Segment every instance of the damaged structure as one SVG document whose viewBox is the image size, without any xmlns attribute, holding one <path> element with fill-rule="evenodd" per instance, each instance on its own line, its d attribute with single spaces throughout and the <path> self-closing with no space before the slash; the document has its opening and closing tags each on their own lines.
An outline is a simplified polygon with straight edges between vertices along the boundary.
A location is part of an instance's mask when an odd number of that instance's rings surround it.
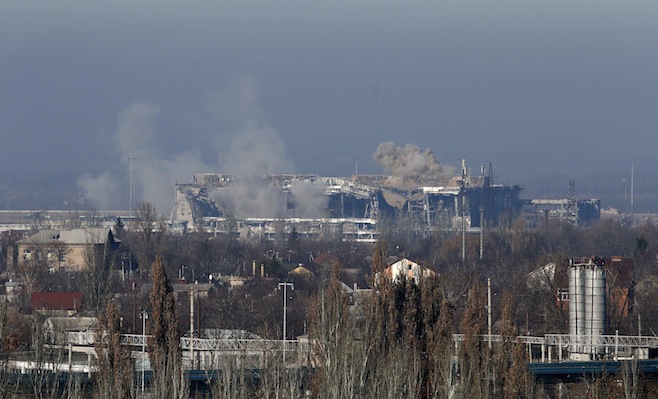
<svg viewBox="0 0 658 399">
<path fill-rule="evenodd" d="M 520 214 L 522 203 L 519 197 L 522 187 L 514 185 L 495 185 L 491 175 L 468 176 L 465 172 L 460 176 L 451 178 L 415 179 L 375 175 L 358 175 L 350 178 L 284 174 L 248 178 L 234 175 L 208 173 L 195 175 L 191 184 L 176 184 L 176 199 L 172 219 L 175 226 L 184 231 L 203 231 L 209 233 L 238 235 L 242 238 L 260 238 L 273 239 L 280 234 L 296 234 L 312 238 L 324 238 L 331 237 L 357 241 L 372 242 L 377 240 L 382 223 L 392 223 L 418 234 L 430 234 L 434 231 L 466 230 L 476 232 L 482 225 L 494 227 L 504 218 L 514 218 Z"/>
<path fill-rule="evenodd" d="M 192 183 L 176 185 L 175 206 L 172 215 L 172 227 L 179 232 L 198 231 L 214 234 L 233 235 L 244 239 L 288 237 L 292 234 L 310 238 L 335 238 L 360 242 L 375 242 L 383 229 L 394 226 L 397 231 L 405 231 L 418 236 L 426 236 L 438 231 L 462 231 L 475 233 L 484 228 L 492 228 L 522 216 L 530 223 L 527 227 L 538 227 L 543 221 L 556 219 L 576 225 L 590 224 L 600 217 L 600 200 L 520 200 L 521 186 L 494 184 L 492 167 L 482 167 L 479 175 L 470 175 L 463 161 L 461 175 L 451 177 L 446 175 L 405 177 L 380 175 L 356 175 L 349 178 L 312 175 L 274 174 L 254 177 L 213 173 L 194 174 Z"/>
<path fill-rule="evenodd" d="M 523 200 L 522 208 L 525 221 L 527 226 L 533 228 L 548 224 L 554 221 L 567 222 L 573 225 L 582 226 L 589 226 L 599 220 L 601 215 L 601 201 L 598 199 L 586 199 L 580 200 L 571 198 L 569 199 L 537 199 Z"/>
</svg>

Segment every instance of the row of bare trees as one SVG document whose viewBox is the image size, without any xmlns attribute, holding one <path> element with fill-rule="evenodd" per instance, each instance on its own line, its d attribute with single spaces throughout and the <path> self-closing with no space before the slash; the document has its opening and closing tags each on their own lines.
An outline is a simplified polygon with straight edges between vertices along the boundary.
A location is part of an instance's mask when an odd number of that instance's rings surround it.
<svg viewBox="0 0 658 399">
<path fill-rule="evenodd" d="M 440 281 L 435 278 L 423 278 L 418 285 L 411 280 L 395 283 L 379 282 L 376 290 L 362 298 L 355 307 L 350 305 L 342 289 L 335 269 L 327 287 L 321 290 L 311 308 L 311 329 L 316 374 L 314 380 L 314 396 L 320 398 L 519 398 L 526 397 L 529 388 L 524 347 L 517 343 L 513 312 L 514 305 L 511 296 L 506 297 L 506 309 L 500 333 L 506 334 L 506 340 L 490 348 L 479 336 L 487 330 L 484 320 L 483 289 L 476 285 L 470 290 L 461 325 L 464 340 L 457 347 L 453 341 L 454 325 L 454 308 L 443 295 Z M 385 269 L 385 249 L 379 245 L 375 250 L 372 275 Z"/>
</svg>

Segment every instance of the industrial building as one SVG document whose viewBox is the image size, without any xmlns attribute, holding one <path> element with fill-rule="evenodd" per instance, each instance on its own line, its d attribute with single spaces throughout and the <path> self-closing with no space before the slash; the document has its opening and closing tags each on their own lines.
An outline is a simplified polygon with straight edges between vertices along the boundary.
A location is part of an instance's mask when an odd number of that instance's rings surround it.
<svg viewBox="0 0 658 399">
<path fill-rule="evenodd" d="M 295 232 L 300 235 L 312 237 L 341 237 L 346 240 L 377 241 L 378 225 L 385 221 L 402 224 L 410 231 L 425 235 L 434 231 L 458 230 L 477 231 L 483 225 L 494 227 L 503 219 L 510 219 L 520 215 L 522 203 L 519 197 L 522 187 L 513 185 L 495 185 L 491 176 L 469 176 L 465 174 L 451 179 L 402 180 L 391 176 L 360 175 L 347 178 L 310 175 L 269 175 L 256 178 L 250 178 L 221 174 L 196 174 L 191 184 L 176 184 L 176 203 L 171 219 L 181 230 L 202 231 L 218 234 L 237 234 L 244 238 L 274 238 L 277 234 Z"/>
<path fill-rule="evenodd" d="M 527 226 L 533 228 L 543 226 L 555 221 L 566 222 L 578 226 L 590 226 L 601 218 L 601 202 L 597 199 L 589 199 L 579 200 L 571 198 L 572 199 L 534 199 L 522 200 L 522 213 Z"/>
<path fill-rule="evenodd" d="M 175 206 L 172 215 L 173 231 L 203 231 L 214 234 L 232 234 L 246 239 L 253 238 L 275 239 L 279 235 L 292 233 L 311 238 L 341 238 L 345 240 L 372 242 L 377 240 L 383 224 L 420 236 L 429 235 L 436 231 L 456 231 L 477 232 L 483 227 L 492 228 L 522 216 L 530 228 L 538 227 L 552 220 L 557 220 L 583 226 L 589 225 L 600 218 L 600 201 L 568 199 L 560 200 L 520 200 L 521 186 L 494 184 L 492 170 L 472 176 L 463 165 L 461 175 L 453 177 L 421 178 L 405 178 L 377 175 L 358 175 L 351 178 L 285 174 L 250 177 L 213 173 L 195 174 L 192 183 L 176 184 Z"/>
<path fill-rule="evenodd" d="M 656 342 L 648 342 L 625 335 L 632 331 L 631 326 L 634 298 L 633 259 L 616 256 L 609 258 L 591 257 L 571 257 L 558 267 L 554 262 L 527 274 L 529 287 L 544 291 L 556 289 L 556 305 L 562 310 L 568 313 L 569 333 L 559 337 L 560 344 L 556 351 L 567 351 L 569 359 L 576 361 L 586 361 L 610 358 L 638 356 L 643 359 L 649 357 L 648 348 L 655 348 Z M 614 348 L 615 343 L 626 342 Z"/>
</svg>

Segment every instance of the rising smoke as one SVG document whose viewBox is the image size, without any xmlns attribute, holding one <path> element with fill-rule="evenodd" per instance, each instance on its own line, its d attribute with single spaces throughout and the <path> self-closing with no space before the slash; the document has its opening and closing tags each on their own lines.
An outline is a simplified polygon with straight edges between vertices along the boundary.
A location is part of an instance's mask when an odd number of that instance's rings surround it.
<svg viewBox="0 0 658 399">
<path fill-rule="evenodd" d="M 280 173 L 293 173 L 294 166 L 287 155 L 284 143 L 277 131 L 265 122 L 259 104 L 260 96 L 258 82 L 251 75 L 241 74 L 234 77 L 225 88 L 214 94 L 209 102 L 211 111 L 228 134 L 220 136 L 215 144 L 224 149 L 220 162 L 222 172 L 236 176 L 237 180 L 227 188 L 214 191 L 210 195 L 214 201 L 222 204 L 237 216 L 262 217 L 268 218 L 285 217 L 285 201 L 280 191 L 268 186 L 264 178 L 267 174 Z"/>
<path fill-rule="evenodd" d="M 292 200 L 294 203 L 295 217 L 306 218 L 319 218 L 326 217 L 329 199 L 325 194 L 324 186 L 315 184 L 309 181 L 296 180 L 292 182 L 291 192 L 292 194 Z"/>
<path fill-rule="evenodd" d="M 115 208 L 120 209 L 127 209 L 129 200 L 129 181 L 130 165 L 132 160 L 134 196 L 133 210 L 139 201 L 148 201 L 155 205 L 156 209 L 167 214 L 172 207 L 174 198 L 174 182 L 188 180 L 195 171 L 208 169 L 193 148 L 168 157 L 160 155 L 156 134 L 157 120 L 159 110 L 156 106 L 143 102 L 136 102 L 122 111 L 117 118 L 117 126 L 112 135 L 113 151 L 118 157 L 124 172 L 120 177 L 107 171 L 96 177 L 86 174 L 77 179 L 77 184 L 84 192 L 86 197 L 97 207 L 101 209 Z M 126 184 L 120 185 L 120 180 Z"/>
<path fill-rule="evenodd" d="M 440 180 L 448 178 L 451 173 L 451 169 L 440 165 L 429 148 L 422 152 L 417 145 L 411 144 L 406 144 L 403 148 L 393 142 L 383 142 L 378 145 L 373 155 L 373 159 L 381 165 L 390 174 L 405 181 Z"/>
<path fill-rule="evenodd" d="M 97 176 L 86 174 L 77 178 L 77 184 L 84 192 L 86 198 L 99 208 L 128 209 L 130 164 L 132 159 L 134 198 L 133 209 L 140 200 L 153 203 L 158 211 L 167 215 L 174 205 L 174 183 L 190 181 L 194 173 L 217 171 L 243 176 L 242 183 L 224 197 L 237 214 L 251 211 L 270 215 L 277 214 L 280 207 L 273 198 L 271 191 L 264 186 L 261 179 L 264 174 L 290 172 L 294 169 L 292 163 L 287 157 L 284 144 L 277 131 L 264 122 L 259 107 L 259 93 L 257 80 L 250 75 L 240 74 L 229 80 L 223 89 L 217 91 L 207 101 L 207 110 L 217 118 L 218 128 L 202 138 L 201 147 L 216 148 L 217 152 L 216 164 L 204 162 L 202 156 L 204 148 L 191 148 L 174 153 L 166 153 L 159 144 L 163 141 L 157 134 L 157 122 L 160 111 L 158 107 L 144 102 L 136 102 L 125 109 L 118 115 L 116 127 L 112 135 L 113 155 L 117 156 L 123 171 L 119 173 L 105 172 Z"/>
<path fill-rule="evenodd" d="M 284 143 L 277 131 L 266 123 L 260 108 L 260 92 L 257 80 L 252 75 L 240 74 L 230 79 L 225 86 L 208 97 L 206 104 L 208 113 L 216 118 L 215 124 L 218 128 L 201 140 L 203 148 L 190 148 L 173 154 L 162 151 L 162 140 L 157 129 L 160 110 L 157 106 L 144 102 L 135 102 L 118 114 L 116 127 L 112 135 L 112 153 L 118 158 L 122 171 L 113 173 L 106 171 L 97 176 L 86 174 L 77 178 L 77 184 L 84 192 L 87 199 L 100 209 L 128 209 L 130 167 L 132 162 L 134 194 L 133 210 L 139 201 L 148 201 L 155 205 L 157 210 L 166 215 L 173 208 L 175 183 L 190 181 L 195 173 L 214 172 L 229 174 L 237 177 L 236 181 L 228 187 L 209 193 L 211 198 L 238 217 L 294 217 L 314 218 L 326 216 L 329 199 L 324 194 L 325 187 L 308 181 L 294 181 L 287 196 L 277 187 L 271 187 L 264 177 L 269 174 L 294 173 L 294 166 L 287 154 Z M 215 162 L 204 162 L 202 154 L 205 148 L 215 148 L 217 155 Z M 290 203 L 294 204 L 294 213 L 287 210 Z"/>
<path fill-rule="evenodd" d="M 77 178 L 77 184 L 85 193 L 85 197 L 97 207 L 101 209 L 110 209 L 115 207 L 112 201 L 118 189 L 118 182 L 114 175 L 108 172 L 103 172 L 103 173 L 95 177 L 87 173 Z"/>
</svg>

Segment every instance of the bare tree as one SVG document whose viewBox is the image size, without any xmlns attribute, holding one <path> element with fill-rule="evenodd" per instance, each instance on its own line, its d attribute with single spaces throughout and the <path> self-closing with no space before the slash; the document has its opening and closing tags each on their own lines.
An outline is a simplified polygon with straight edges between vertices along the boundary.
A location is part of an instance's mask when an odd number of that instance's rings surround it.
<svg viewBox="0 0 658 399">
<path fill-rule="evenodd" d="M 6 303 L 0 303 L 0 399 L 6 399 L 12 397 L 18 386 L 18 382 L 16 382 L 12 388 L 10 383 L 11 373 L 8 368 L 8 361 L 9 355 L 6 346 L 6 341 L 9 323 L 8 311 L 8 307 Z"/>
<path fill-rule="evenodd" d="M 130 353 L 121 343 L 122 334 L 118 307 L 114 301 L 110 301 L 100 319 L 100 325 L 96 333 L 95 342 L 95 348 L 98 359 L 98 370 L 94 387 L 94 398 L 99 399 L 123 398 L 127 399 L 136 397 L 136 387 L 133 376 L 134 368 Z"/>
<path fill-rule="evenodd" d="M 440 305 L 439 318 L 434 329 L 428 330 L 428 351 L 430 372 L 428 380 L 428 398 L 454 398 L 456 394 L 457 371 L 452 361 L 453 355 L 453 323 L 454 311 L 452 306 L 447 299 L 443 298 Z"/>
<path fill-rule="evenodd" d="M 146 267 L 155 261 L 156 257 L 161 251 L 162 238 L 166 227 L 164 223 L 158 216 L 155 206 L 148 202 L 140 202 L 137 209 L 138 221 L 136 227 L 136 236 L 134 242 L 137 258 L 141 268 Z"/>
<path fill-rule="evenodd" d="M 149 319 L 149 356 L 153 372 L 152 390 L 155 397 L 181 399 L 188 395 L 189 388 L 182 369 L 180 341 L 178 330 L 178 319 L 176 303 L 171 285 L 165 271 L 162 259 L 158 257 L 153 264 L 151 272 L 153 286 L 150 296 L 151 310 L 153 317 Z"/>
<path fill-rule="evenodd" d="M 245 368 L 240 366 L 244 360 L 242 355 L 234 356 L 223 356 L 217 351 L 212 351 L 211 358 L 212 370 L 205 370 L 207 382 L 211 389 L 212 397 L 230 399 L 246 399 L 250 397 L 248 376 L 245 371 Z"/>
<path fill-rule="evenodd" d="M 47 270 L 45 264 L 35 259 L 19 262 L 16 268 L 16 276 L 24 285 L 22 304 L 24 307 L 28 307 L 33 293 L 41 291 L 43 288 L 43 280 L 47 274 Z"/>
<path fill-rule="evenodd" d="M 523 342 L 519 340 L 514 345 L 511 357 L 511 363 L 505 372 L 505 376 L 503 390 L 505 399 L 523 399 L 529 397 L 529 376 L 527 370 L 527 354 Z"/>
<path fill-rule="evenodd" d="M 96 313 L 98 313 L 104 308 L 109 296 L 112 280 L 112 268 L 116 261 L 116 251 L 113 250 L 109 234 L 103 245 L 96 245 L 92 243 L 87 244 L 84 254 L 84 259 L 86 270 L 83 276 L 83 283 L 85 287 L 85 294 L 87 301 L 88 307 Z"/>
<path fill-rule="evenodd" d="M 57 338 L 63 336 L 63 331 L 46 331 L 43 327 L 44 318 L 38 315 L 34 315 L 32 322 L 32 340 L 31 344 L 32 354 L 32 369 L 29 374 L 30 385 L 33 397 L 41 399 L 51 399 L 65 397 L 69 394 L 66 389 L 67 385 L 63 384 L 62 373 L 56 366 L 64 363 L 65 355 L 65 351 L 62 343 Z"/>
<path fill-rule="evenodd" d="M 483 291 L 481 284 L 475 284 L 469 292 L 467 306 L 463 315 L 460 328 L 465 337 L 461 345 L 459 355 L 460 385 L 462 389 L 462 396 L 466 398 L 485 398 L 488 391 L 487 387 L 483 383 L 486 373 L 486 358 L 482 357 L 483 352 L 482 343 L 480 336 L 484 331 L 484 317 L 483 312 L 484 308 Z"/>
</svg>

